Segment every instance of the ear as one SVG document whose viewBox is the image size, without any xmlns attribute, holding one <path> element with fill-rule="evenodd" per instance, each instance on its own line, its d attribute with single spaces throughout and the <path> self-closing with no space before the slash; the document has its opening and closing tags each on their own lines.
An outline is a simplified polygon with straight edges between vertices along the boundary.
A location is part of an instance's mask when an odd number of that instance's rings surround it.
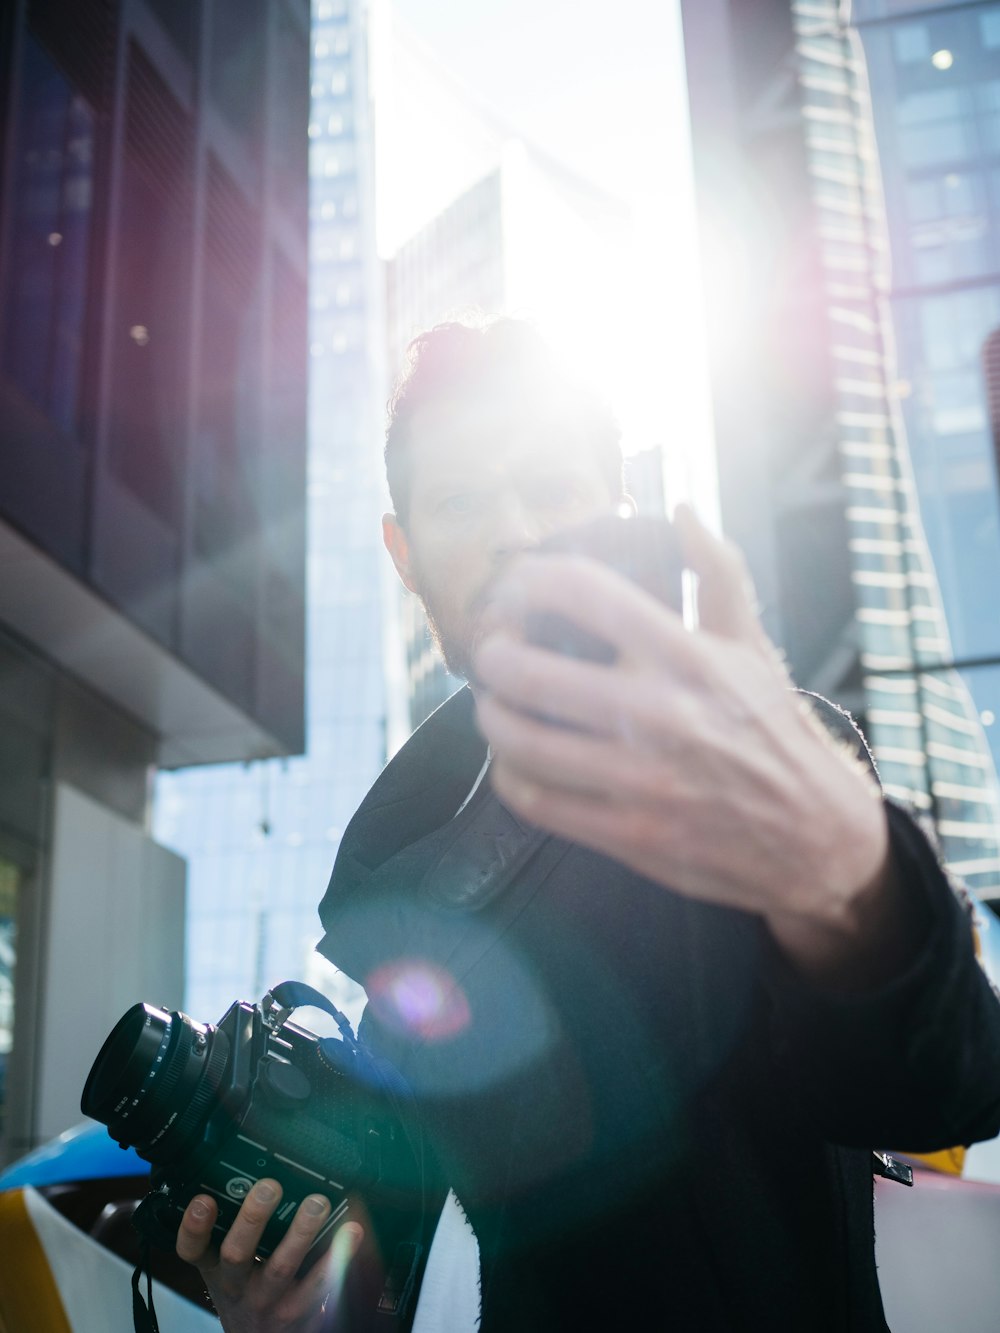
<svg viewBox="0 0 1000 1333">
<path fill-rule="evenodd" d="M 382 519 L 383 542 L 392 560 L 397 573 L 405 587 L 411 592 L 417 592 L 411 569 L 411 557 L 409 541 L 396 516 L 391 513 L 385 513 Z"/>
</svg>

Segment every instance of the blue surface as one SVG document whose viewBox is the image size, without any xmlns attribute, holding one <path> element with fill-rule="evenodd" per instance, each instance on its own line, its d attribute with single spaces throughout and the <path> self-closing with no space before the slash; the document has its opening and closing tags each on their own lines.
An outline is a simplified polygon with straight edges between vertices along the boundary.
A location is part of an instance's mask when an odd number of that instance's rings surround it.
<svg viewBox="0 0 1000 1333">
<path fill-rule="evenodd" d="M 148 1174 L 150 1167 L 132 1148 L 122 1149 L 112 1140 L 104 1126 L 93 1122 L 85 1122 L 63 1133 L 55 1139 L 30 1153 L 0 1173 L 0 1191 L 28 1185 L 39 1186 L 73 1181 Z"/>
</svg>

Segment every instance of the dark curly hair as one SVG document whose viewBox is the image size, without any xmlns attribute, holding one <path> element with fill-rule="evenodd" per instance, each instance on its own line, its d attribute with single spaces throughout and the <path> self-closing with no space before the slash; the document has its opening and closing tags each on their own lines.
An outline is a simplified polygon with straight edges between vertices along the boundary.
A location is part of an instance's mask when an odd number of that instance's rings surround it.
<svg viewBox="0 0 1000 1333">
<path fill-rule="evenodd" d="M 389 404 L 384 455 L 388 485 L 397 520 L 405 527 L 409 518 L 413 465 L 413 418 L 419 410 L 431 408 L 445 410 L 492 399 L 506 407 L 533 399 L 556 413 L 560 427 L 573 434 L 582 449 L 592 449 L 607 479 L 610 492 L 616 498 L 624 494 L 623 467 L 619 425 L 605 400 L 570 368 L 560 363 L 534 323 L 521 319 L 500 317 L 478 322 L 446 322 L 418 335 L 408 346 L 405 365 Z"/>
</svg>

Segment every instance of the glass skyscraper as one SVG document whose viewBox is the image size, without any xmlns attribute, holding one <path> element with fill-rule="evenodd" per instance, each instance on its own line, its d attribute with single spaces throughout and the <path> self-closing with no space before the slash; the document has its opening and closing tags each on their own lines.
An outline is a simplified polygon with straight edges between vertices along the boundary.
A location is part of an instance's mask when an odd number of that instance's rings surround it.
<svg viewBox="0 0 1000 1333">
<path fill-rule="evenodd" d="M 988 420 L 984 348 L 997 321 L 997 113 L 996 4 L 934 5 L 795 0 L 787 6 L 707 0 L 684 5 L 695 151 L 708 263 L 738 260 L 716 296 L 715 397 L 724 526 L 748 549 L 772 632 L 785 647 L 797 682 L 836 699 L 860 717 L 875 751 L 885 789 L 929 818 L 950 868 L 984 898 L 1000 898 L 1000 796 L 996 774 L 997 654 L 1000 650 L 998 505 L 995 461 Z"/>
<path fill-rule="evenodd" d="M 307 581 L 306 748 L 301 758 L 162 773 L 157 786 L 157 837 L 189 859 L 187 1008 L 202 1019 L 216 1018 L 234 998 L 257 998 L 267 986 L 288 976 L 310 980 L 350 1008 L 360 994 L 313 952 L 319 933 L 317 909 L 345 825 L 384 762 L 386 702 L 383 671 L 381 514 L 381 401 L 384 392 L 382 295 L 374 247 L 373 147 L 368 72 L 368 20 L 365 0 L 319 0 L 313 5 L 310 126 L 310 366 Z"/>
<path fill-rule="evenodd" d="M 877 65 L 869 80 L 858 35 L 843 23 L 840 5 L 792 5 L 807 160 L 829 324 L 836 428 L 846 497 L 847 534 L 859 640 L 867 732 L 877 754 L 885 790 L 931 816 L 947 863 L 969 886 L 989 894 L 1000 886 L 1000 802 L 994 760 L 969 689 L 956 667 L 956 644 L 968 647 L 973 624 L 979 649 L 1000 639 L 1000 626 L 994 613 L 992 632 L 981 608 L 988 567 L 998 565 L 996 478 L 984 443 L 969 439 L 968 403 L 957 441 L 935 436 L 932 413 L 905 414 L 909 399 L 927 400 L 936 390 L 909 349 L 921 317 L 911 298 L 899 304 L 894 291 L 906 288 L 913 250 L 894 243 L 900 219 L 886 204 L 901 192 L 886 185 L 907 172 L 906 149 L 898 138 L 883 144 L 881 175 L 870 108 L 897 99 L 888 117 L 894 126 L 931 113 L 899 99 Z M 922 325 L 938 347 L 952 329 L 930 308 Z M 935 565 L 953 569 L 959 553 L 968 577 L 940 584 Z M 918 162 L 937 158 L 922 134 Z M 925 40 L 926 70 L 937 75 L 930 42 Z M 922 517 L 934 517 L 934 542 L 929 541 Z M 958 418 L 944 414 L 945 431 Z M 938 90 L 930 90 L 930 105 L 937 106 Z M 913 34 L 901 49 L 915 50 Z M 914 428 L 920 448 L 913 456 Z M 943 272 L 940 258 L 930 271 Z"/>
<path fill-rule="evenodd" d="M 1000 832 L 993 765 L 1000 757 L 1000 512 L 997 481 L 996 422 L 990 420 L 989 350 L 1000 326 L 1000 4 L 888 4 L 883 0 L 856 0 L 850 14 L 863 48 L 877 146 L 891 264 L 885 285 L 895 337 L 894 397 L 898 405 L 898 427 L 905 435 L 919 509 L 948 628 L 944 636 L 931 632 L 915 644 L 916 663 L 929 669 L 916 674 L 933 812 L 953 867 L 974 887 L 1000 897 Z M 974 705 L 960 716 L 943 702 L 957 676 Z"/>
</svg>

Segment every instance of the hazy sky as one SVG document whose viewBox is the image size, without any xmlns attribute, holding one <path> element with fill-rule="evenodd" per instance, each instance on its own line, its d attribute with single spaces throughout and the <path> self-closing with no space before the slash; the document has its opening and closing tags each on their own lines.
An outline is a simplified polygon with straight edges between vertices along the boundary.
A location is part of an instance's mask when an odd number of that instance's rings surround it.
<svg viewBox="0 0 1000 1333">
<path fill-rule="evenodd" d="M 386 157 L 395 163 L 391 181 L 383 177 L 380 245 L 386 253 L 475 178 L 476 133 L 455 151 L 467 157 L 463 165 L 449 163 L 449 117 L 462 122 L 462 97 L 493 111 L 512 131 L 622 200 L 632 212 L 638 273 L 634 327 L 622 330 L 622 342 L 633 344 L 638 387 L 618 409 L 625 418 L 634 406 L 641 424 L 630 434 L 626 423 L 627 447 L 666 442 L 675 467 L 672 494 L 693 493 L 710 518 L 714 505 L 698 269 L 679 8 L 674 0 L 619 0 L 614 7 L 596 0 L 390 0 L 392 14 L 440 66 L 456 95 L 453 109 L 446 96 L 433 108 L 421 104 L 436 101 L 434 85 L 408 85 L 401 64 L 385 80 L 396 92 L 396 143 Z M 457 181 L 464 166 L 467 180 L 449 191 L 448 176 Z"/>
<path fill-rule="evenodd" d="M 615 6 L 595 0 L 391 0 L 395 11 L 456 76 L 523 134 L 580 172 L 632 202 L 660 188 L 686 161 L 686 113 L 678 10 L 673 0 L 619 0 Z"/>
</svg>

